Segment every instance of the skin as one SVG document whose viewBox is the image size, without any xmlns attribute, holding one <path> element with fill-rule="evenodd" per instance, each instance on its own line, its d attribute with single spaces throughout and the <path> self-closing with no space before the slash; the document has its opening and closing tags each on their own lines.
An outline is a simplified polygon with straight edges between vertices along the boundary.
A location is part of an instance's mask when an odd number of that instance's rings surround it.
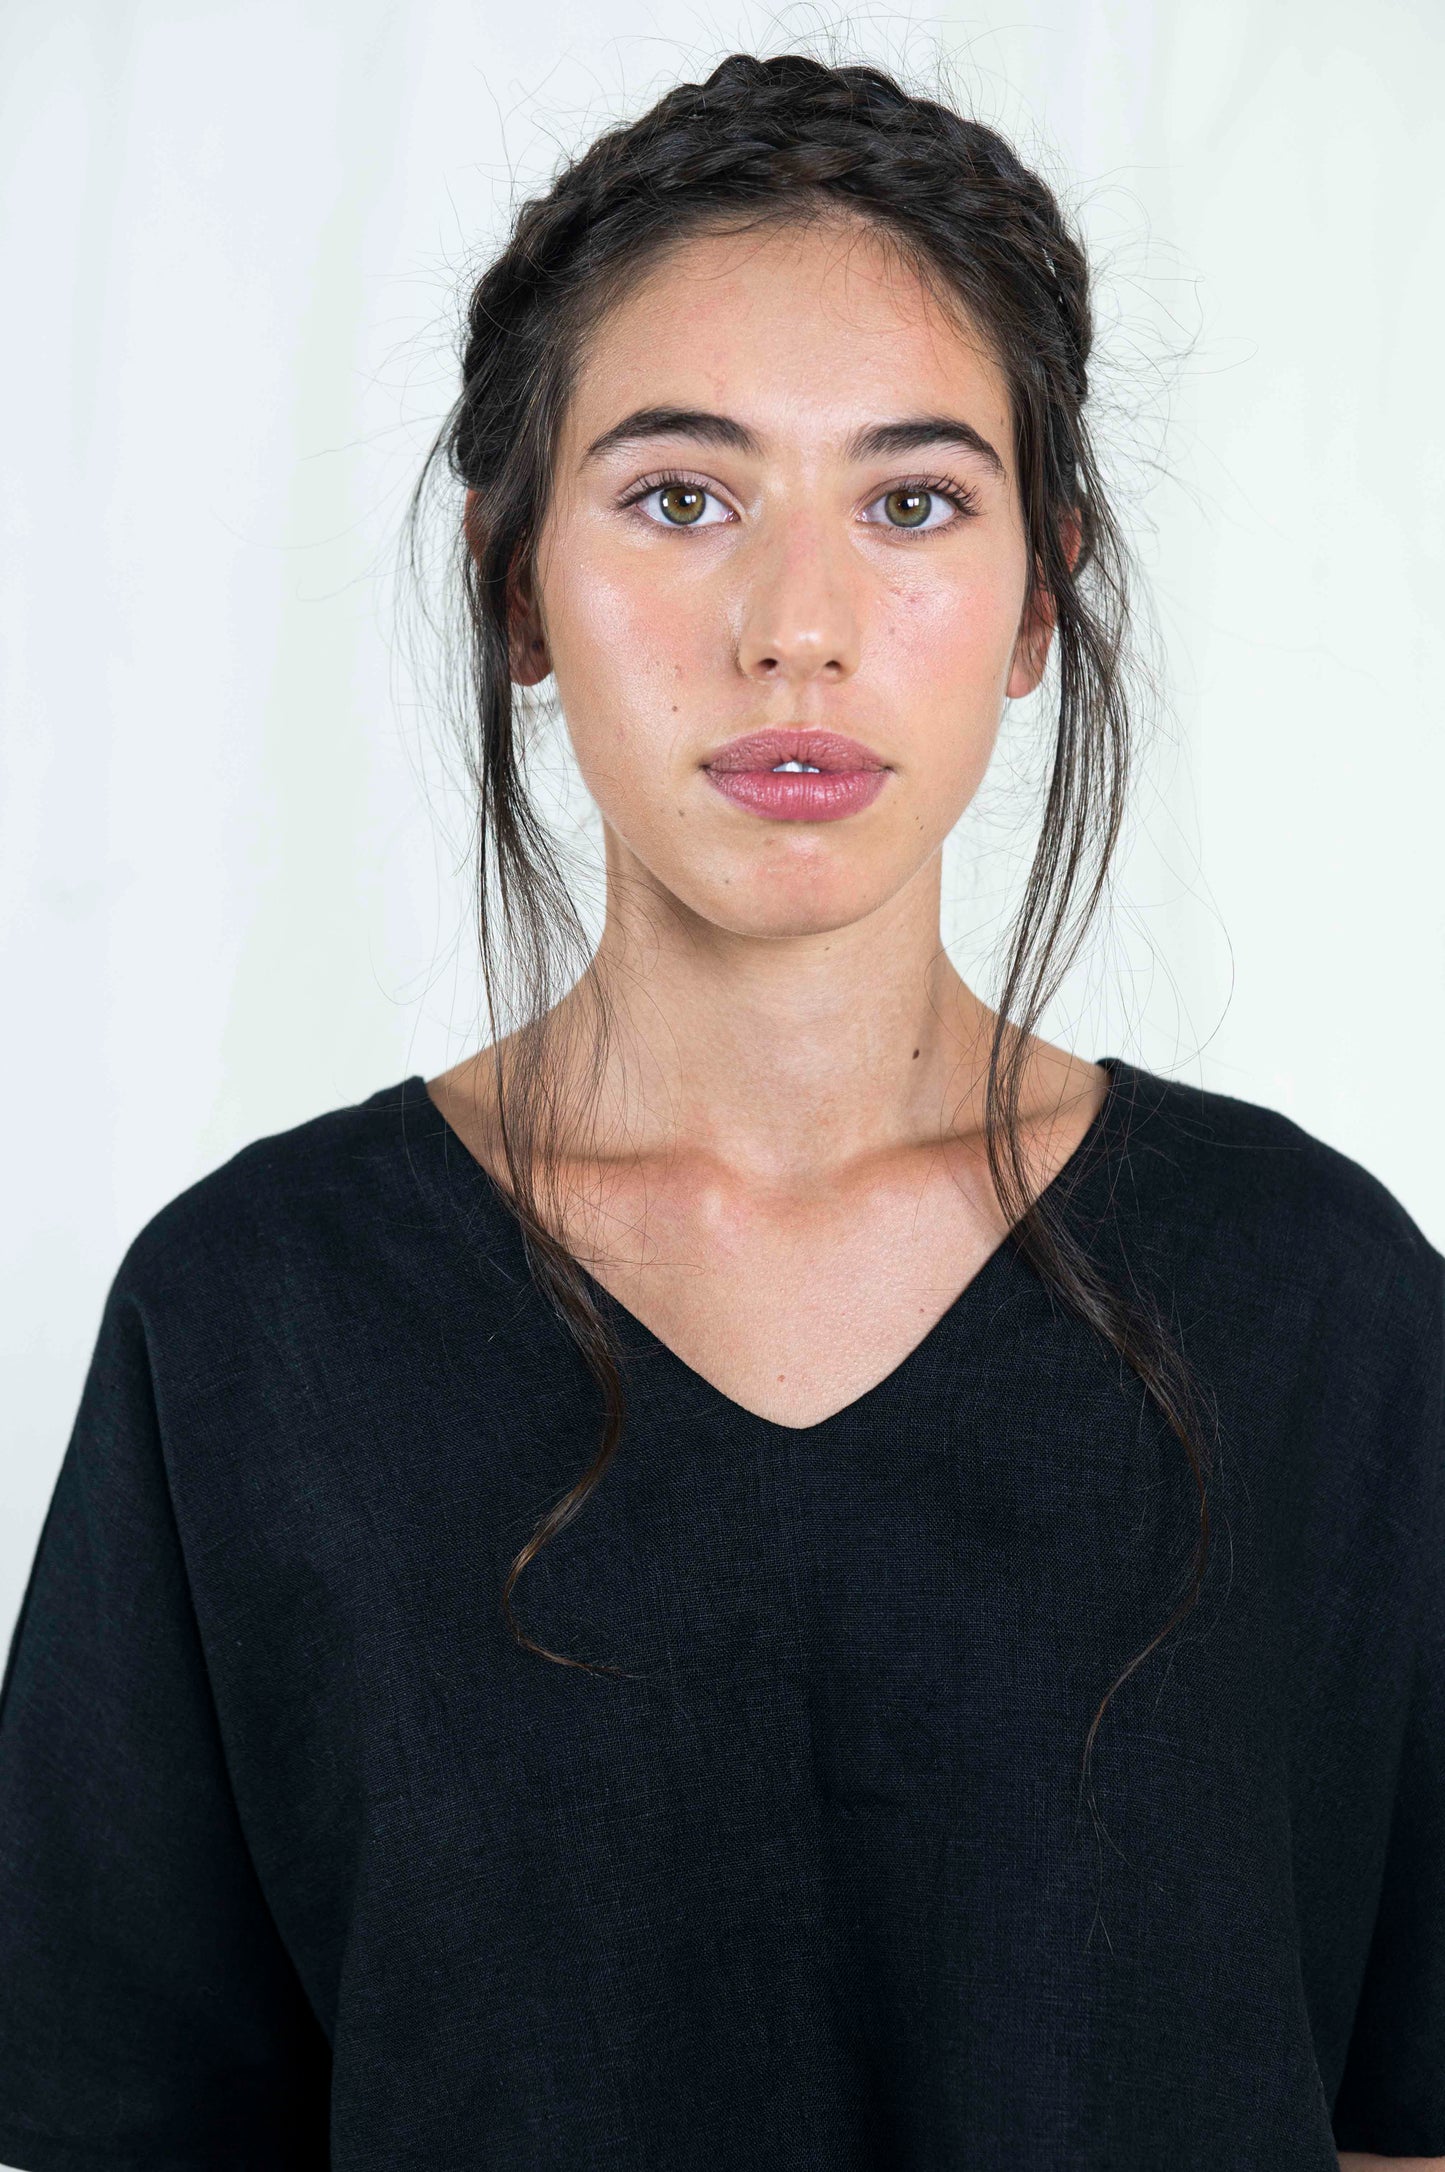
<svg viewBox="0 0 1445 2172">
<path fill-rule="evenodd" d="M 1338 2159 L 1342 2172 L 1445 2172 L 1445 2157 L 1388 2157 L 1371 2153 L 1341 2152 Z"/>
<path fill-rule="evenodd" d="M 564 422 L 534 580 L 516 592 L 513 677 L 529 685 L 553 671 L 574 752 L 604 821 L 608 915 L 591 976 L 606 980 L 618 1027 L 600 1104 L 599 1151 L 578 1146 L 555 1207 L 567 1244 L 595 1276 L 690 1366 L 737 1403 L 781 1425 L 808 1426 L 844 1407 L 893 1370 L 972 1279 L 1006 1229 L 983 1162 L 981 1128 L 987 1010 L 939 950 L 940 848 L 984 778 L 1006 701 L 1035 688 L 1048 654 L 1051 608 L 1032 606 L 1005 377 L 984 342 L 860 221 L 698 237 L 676 246 L 608 317 L 588 349 Z M 727 738 L 790 723 L 830 727 L 867 742 L 893 772 L 872 806 L 837 822 L 780 823 L 737 808 L 714 788 L 701 765 Z M 1108 1086 L 1099 1066 L 1035 1040 L 1023 1107 L 1039 1182 L 1078 1145 Z M 434 1099 L 480 1160 L 500 1170 L 488 1059 L 476 1056 L 429 1083 Z M 747 451 L 680 432 L 588 453 L 625 416 L 657 407 L 721 414 L 745 425 L 756 445 Z M 964 419 L 997 454 L 997 463 L 958 442 L 859 459 L 848 441 L 875 424 L 936 415 Z M 707 519 L 690 528 L 664 525 L 659 498 L 625 506 L 641 484 L 672 471 L 709 491 Z M 884 495 L 925 476 L 959 492 L 969 512 L 937 499 L 922 533 L 888 523 Z"/>
</svg>

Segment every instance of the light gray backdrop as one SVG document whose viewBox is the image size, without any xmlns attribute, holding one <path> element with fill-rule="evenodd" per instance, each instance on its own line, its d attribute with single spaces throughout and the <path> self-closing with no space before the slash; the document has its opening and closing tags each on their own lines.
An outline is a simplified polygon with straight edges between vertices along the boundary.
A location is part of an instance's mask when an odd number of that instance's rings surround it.
<svg viewBox="0 0 1445 2172">
<path fill-rule="evenodd" d="M 1153 583 L 1169 681 L 1111 923 L 1050 1019 L 1053 1037 L 1279 1107 L 1374 1170 L 1445 1245 L 1441 1122 L 1444 466 L 1439 418 L 1445 185 L 1437 155 L 1445 18 L 1434 1 L 1039 0 L 938 14 L 542 0 L 526 5 L 340 0 L 11 0 L 0 21 L 3 731 L 5 1347 L 0 1515 L 0 1632 L 9 1634 L 111 1277 L 130 1238 L 162 1203 L 247 1141 L 456 1058 L 478 1041 L 462 807 L 395 637 L 394 545 L 405 493 L 452 389 L 451 297 L 512 198 L 599 126 L 737 46 L 781 48 L 842 24 L 850 51 L 924 74 L 944 58 L 961 93 L 1068 184 L 1103 264 L 1104 421 Z M 1029 841 L 1009 785 L 1028 750 L 1028 714 L 1009 719 L 1014 747 L 949 848 L 950 937 L 980 986 Z M 591 852 L 596 831 L 559 768 L 560 805 Z"/>
</svg>

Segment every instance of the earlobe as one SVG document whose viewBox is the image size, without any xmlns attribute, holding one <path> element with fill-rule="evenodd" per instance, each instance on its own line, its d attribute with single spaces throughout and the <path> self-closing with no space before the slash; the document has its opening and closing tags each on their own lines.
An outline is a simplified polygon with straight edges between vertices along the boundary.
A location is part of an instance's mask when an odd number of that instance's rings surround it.
<svg viewBox="0 0 1445 2172">
<path fill-rule="evenodd" d="M 1043 585 L 1042 564 L 1036 561 L 1036 584 L 1028 601 L 1016 645 L 1006 693 L 1009 699 L 1021 699 L 1036 690 L 1043 677 L 1057 620 L 1057 601 L 1051 590 Z M 1059 537 L 1070 574 L 1077 569 L 1083 538 L 1083 521 L 1078 507 L 1068 509 L 1060 520 Z"/>
<path fill-rule="evenodd" d="M 509 583 L 509 637 L 511 677 L 516 684 L 527 687 L 540 683 L 551 671 L 551 661 L 530 577 L 523 575 Z"/>
<path fill-rule="evenodd" d="M 1016 643 L 1006 693 L 1008 699 L 1022 699 L 1036 690 L 1043 678 L 1056 619 L 1056 607 L 1052 595 L 1046 591 L 1036 590 L 1028 605 Z"/>
<path fill-rule="evenodd" d="M 552 668 L 545 640 L 535 622 L 531 612 L 518 609 L 513 615 L 510 643 L 510 673 L 514 683 L 526 687 L 536 685 L 548 676 Z"/>
<path fill-rule="evenodd" d="M 548 676 L 552 668 L 550 656 L 530 574 L 513 575 L 508 585 L 510 673 L 514 683 L 526 687 L 536 685 Z"/>
<path fill-rule="evenodd" d="M 550 674 L 551 663 L 529 579 L 515 574 L 508 586 L 509 673 L 513 683 L 526 687 L 538 684 Z M 463 534 L 474 563 L 481 567 L 486 542 L 481 493 L 473 488 L 466 489 L 463 517 Z"/>
</svg>

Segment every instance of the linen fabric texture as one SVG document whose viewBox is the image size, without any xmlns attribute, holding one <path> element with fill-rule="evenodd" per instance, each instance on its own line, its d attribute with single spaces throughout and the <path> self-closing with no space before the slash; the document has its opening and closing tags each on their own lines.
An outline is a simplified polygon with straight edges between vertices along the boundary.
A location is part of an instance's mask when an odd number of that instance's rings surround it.
<svg viewBox="0 0 1445 2172">
<path fill-rule="evenodd" d="M 1128 1367 L 1050 1293 L 1009 1236 L 891 1375 L 821 1424 L 785 1428 L 732 1403 L 599 1287 L 625 1352 L 626 1430 L 601 1484 L 517 1581 L 515 1615 L 537 1642 L 615 1673 L 552 1664 L 513 1642 L 498 1603 L 512 1556 L 597 1452 L 602 1395 L 537 1283 L 508 1203 L 414 1077 L 250 1146 L 160 1210 L 116 1272 L 10 1650 L 0 1698 L 0 2160 L 36 2172 L 463 2172 L 1162 2172 L 1335 2172 L 1337 2148 L 1445 2154 L 1445 1261 L 1376 1178 L 1278 1113 L 1107 1058 L 1108 1098 L 1050 1190 L 1104 1271 L 1171 1325 L 1207 1394 L 1211 1543 L 1201 1601 L 1114 1693 L 1082 1785 L 1084 1737 L 1107 1688 L 1163 1627 L 1190 1585 L 1200 1497 L 1184 1450 Z"/>
</svg>

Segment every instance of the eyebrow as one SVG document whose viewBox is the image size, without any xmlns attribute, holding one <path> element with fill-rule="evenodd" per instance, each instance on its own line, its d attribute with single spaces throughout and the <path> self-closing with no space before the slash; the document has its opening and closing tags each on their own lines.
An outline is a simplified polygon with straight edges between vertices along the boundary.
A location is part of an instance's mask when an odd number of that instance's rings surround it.
<svg viewBox="0 0 1445 2172">
<path fill-rule="evenodd" d="M 846 448 L 849 457 L 857 461 L 886 457 L 896 453 L 922 450 L 934 445 L 950 445 L 975 453 L 1000 479 L 1005 474 L 1004 464 L 995 447 L 970 424 L 960 418 L 941 415 L 932 415 L 871 426 L 856 433 Z"/>
<path fill-rule="evenodd" d="M 679 437 L 758 456 L 764 447 L 755 433 L 736 419 L 709 411 L 654 406 L 633 412 L 594 440 L 586 449 L 585 461 L 621 446 L 660 437 Z M 948 444 L 975 454 L 998 476 L 1004 476 L 1004 464 L 995 448 L 972 425 L 959 417 L 928 415 L 868 426 L 854 433 L 845 446 L 846 456 L 856 462 Z"/>
<path fill-rule="evenodd" d="M 755 455 L 763 449 L 754 432 L 735 419 L 705 411 L 666 407 L 655 407 L 636 410 L 597 438 L 587 448 L 584 459 L 592 459 L 620 445 L 665 436 L 678 436 Z"/>
</svg>

